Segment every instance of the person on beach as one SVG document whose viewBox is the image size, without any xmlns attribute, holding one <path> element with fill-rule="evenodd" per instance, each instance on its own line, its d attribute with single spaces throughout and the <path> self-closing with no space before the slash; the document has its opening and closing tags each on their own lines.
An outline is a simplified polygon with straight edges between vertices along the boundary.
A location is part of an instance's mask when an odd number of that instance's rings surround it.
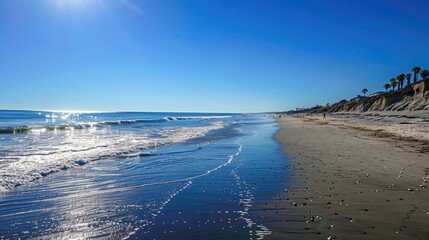
<svg viewBox="0 0 429 240">
<path fill-rule="evenodd" d="M 326 112 L 324 112 L 323 115 L 323 120 L 327 119 L 326 118 Z"/>
</svg>

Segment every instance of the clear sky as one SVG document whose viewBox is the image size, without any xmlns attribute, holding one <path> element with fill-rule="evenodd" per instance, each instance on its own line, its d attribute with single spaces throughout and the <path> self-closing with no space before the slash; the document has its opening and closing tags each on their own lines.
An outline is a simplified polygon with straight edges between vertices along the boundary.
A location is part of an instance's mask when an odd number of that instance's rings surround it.
<svg viewBox="0 0 429 240">
<path fill-rule="evenodd" d="M 371 92 L 383 90 L 382 86 L 398 74 L 409 71 L 415 65 L 429 69 L 429 1 L 404 0 L 313 0 L 72 0 L 0 0 L 0 109 L 112 110 L 228 112 L 244 112 L 277 111 L 328 103 L 355 97 L 364 86 Z"/>
</svg>

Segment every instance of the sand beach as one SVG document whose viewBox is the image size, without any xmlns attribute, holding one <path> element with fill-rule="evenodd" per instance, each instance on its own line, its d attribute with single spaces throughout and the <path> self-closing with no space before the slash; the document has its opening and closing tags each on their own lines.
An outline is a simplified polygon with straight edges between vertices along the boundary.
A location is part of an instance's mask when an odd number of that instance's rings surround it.
<svg viewBox="0 0 429 240">
<path fill-rule="evenodd" d="M 399 121 L 424 121 L 424 118 L 414 117 L 410 118 L 387 116 L 379 117 L 358 115 L 328 116 L 325 121 L 322 116 L 308 115 L 282 116 L 278 121 L 280 129 L 275 137 L 283 146 L 283 152 L 287 154 L 291 175 L 288 187 L 270 206 L 265 206 L 263 217 L 269 224 L 267 225 L 273 232 L 270 238 L 277 239 L 429 239 L 429 193 L 428 189 L 429 175 L 429 160 L 427 135 L 425 125 L 421 123 L 397 124 L 384 121 L 388 119 L 403 119 Z M 413 127 L 414 131 L 403 130 L 404 125 L 409 128 Z"/>
</svg>

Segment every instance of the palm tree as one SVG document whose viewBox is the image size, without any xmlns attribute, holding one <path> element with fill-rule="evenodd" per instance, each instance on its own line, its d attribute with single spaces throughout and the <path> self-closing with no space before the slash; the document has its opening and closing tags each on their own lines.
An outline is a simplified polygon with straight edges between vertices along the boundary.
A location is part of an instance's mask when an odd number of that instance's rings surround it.
<svg viewBox="0 0 429 240">
<path fill-rule="evenodd" d="M 422 70 L 421 69 L 420 74 L 422 78 L 423 79 L 427 78 L 429 75 L 429 71 L 427 70 Z"/>
<path fill-rule="evenodd" d="M 390 84 L 392 88 L 392 91 L 395 91 L 395 86 L 396 88 L 397 83 L 395 78 L 391 78 L 390 80 Z"/>
<path fill-rule="evenodd" d="M 421 68 L 417 66 L 412 68 L 412 72 L 414 72 L 414 83 L 416 83 L 417 79 L 417 75 L 421 70 Z"/>
<path fill-rule="evenodd" d="M 407 73 L 406 76 L 407 82 L 407 86 L 411 85 L 410 84 L 411 76 L 413 76 L 409 73 Z"/>
<path fill-rule="evenodd" d="M 396 77 L 396 78 L 398 85 L 398 89 L 402 89 L 403 87 L 404 80 L 405 78 L 405 74 L 401 74 Z"/>
<path fill-rule="evenodd" d="M 384 85 L 384 87 L 387 93 L 388 89 L 392 86 L 388 83 Z"/>
<path fill-rule="evenodd" d="M 368 89 L 367 88 L 363 88 L 361 92 L 364 94 L 364 97 L 365 95 L 368 91 Z"/>
</svg>

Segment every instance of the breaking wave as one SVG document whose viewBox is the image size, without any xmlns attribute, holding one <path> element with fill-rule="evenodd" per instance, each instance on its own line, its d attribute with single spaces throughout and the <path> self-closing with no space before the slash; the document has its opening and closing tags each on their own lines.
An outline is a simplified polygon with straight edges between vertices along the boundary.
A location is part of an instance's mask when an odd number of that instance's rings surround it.
<svg viewBox="0 0 429 240">
<path fill-rule="evenodd" d="M 16 134 L 35 133 L 39 133 L 51 131 L 70 131 L 82 129 L 99 128 L 103 128 L 118 125 L 126 125 L 144 123 L 159 123 L 168 121 L 187 120 L 211 120 L 216 119 L 229 118 L 233 116 L 197 116 L 195 117 L 166 117 L 158 119 L 147 119 L 125 120 L 108 121 L 98 122 L 86 122 L 65 124 L 30 126 L 6 127 L 0 127 L 0 134 Z"/>
<path fill-rule="evenodd" d="M 129 157 L 150 155 L 151 153 L 144 152 L 149 148 L 166 145 L 180 143 L 193 138 L 204 136 L 207 132 L 220 129 L 226 125 L 222 122 L 218 121 L 206 126 L 189 127 L 191 126 L 154 128 L 143 132 L 133 131 L 128 132 L 108 130 L 110 131 L 96 131 L 86 130 L 70 132 L 64 131 L 57 134 L 30 134 L 16 135 L 13 139 L 19 147 L 15 147 L 11 145 L 0 147 L 0 192 L 31 182 L 49 174 L 70 168 L 80 166 L 92 161 L 117 157 Z M 122 125 L 133 121 L 120 121 Z"/>
</svg>

